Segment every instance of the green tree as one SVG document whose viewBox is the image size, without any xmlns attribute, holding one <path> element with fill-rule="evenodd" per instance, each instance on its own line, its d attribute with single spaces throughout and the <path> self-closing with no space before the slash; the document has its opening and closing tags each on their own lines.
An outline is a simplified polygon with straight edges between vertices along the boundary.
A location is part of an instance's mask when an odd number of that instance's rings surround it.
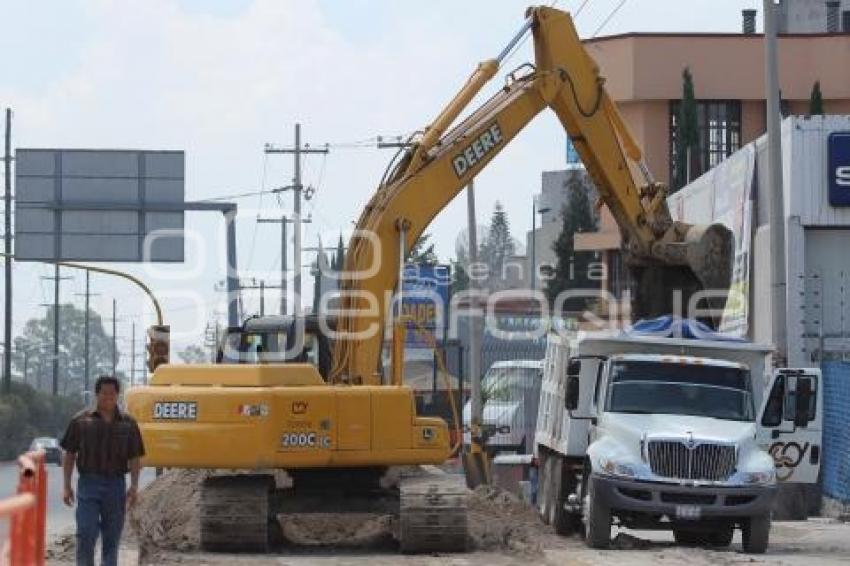
<svg viewBox="0 0 850 566">
<path fill-rule="evenodd" d="M 43 318 L 32 318 L 26 322 L 22 335 L 15 338 L 12 362 L 16 372 L 23 376 L 25 362 L 27 367 L 25 381 L 42 390 L 50 390 L 52 385 L 53 323 L 53 308 L 51 305 Z M 69 304 L 59 306 L 60 327 L 59 332 L 59 393 L 63 395 L 79 393 L 84 387 L 85 319 L 85 311 Z M 105 331 L 99 314 L 90 308 L 89 315 L 89 333 L 90 337 L 89 354 L 90 365 L 89 385 L 90 389 L 98 375 L 112 373 L 112 339 Z M 120 361 L 121 356 L 120 347 L 115 358 Z"/>
<path fill-rule="evenodd" d="M 345 255 L 345 249 L 344 242 L 342 234 L 340 234 L 339 237 L 336 250 L 332 256 L 331 267 L 335 272 L 340 272 L 344 269 Z"/>
<path fill-rule="evenodd" d="M 210 353 L 198 345 L 191 345 L 178 352 L 178 357 L 186 364 L 201 364 L 210 362 Z"/>
<path fill-rule="evenodd" d="M 557 296 L 564 291 L 572 289 L 594 289 L 598 287 L 589 277 L 589 268 L 594 257 L 592 252 L 575 252 L 575 233 L 596 231 L 596 225 L 587 193 L 580 179 L 575 177 L 568 182 L 569 199 L 562 211 L 562 230 L 553 246 L 557 260 L 553 277 L 547 281 L 545 293 L 553 304 Z M 564 308 L 568 310 L 584 310 L 587 306 L 587 299 L 573 299 L 566 301 Z"/>
<path fill-rule="evenodd" d="M 676 119 L 675 139 L 676 149 L 676 158 L 674 174 L 674 192 L 688 183 L 697 176 L 699 165 L 699 139 L 697 113 L 697 106 L 694 91 L 693 77 L 688 67 L 683 70 L 683 93 Z"/>
<path fill-rule="evenodd" d="M 822 115 L 824 114 L 822 94 L 819 81 L 816 81 L 813 86 L 811 93 L 809 105 L 809 115 Z"/>
<path fill-rule="evenodd" d="M 35 437 L 42 436 L 60 437 L 72 416 L 84 407 L 83 397 L 79 395 L 57 396 L 37 391 L 29 385 L 13 382 L 10 395 L 0 396 L 0 461 L 10 460 L 24 452 Z"/>
<path fill-rule="evenodd" d="M 423 265 L 436 265 L 438 262 L 438 258 L 435 252 L 435 245 L 429 242 L 431 236 L 428 232 L 421 235 L 408 253 L 408 262 Z"/>
<path fill-rule="evenodd" d="M 466 264 L 461 262 L 459 259 L 453 259 L 449 262 L 451 263 L 452 276 L 450 288 L 450 293 L 453 295 L 458 292 L 466 290 L 469 288 L 469 277 L 466 268 Z"/>
<path fill-rule="evenodd" d="M 486 238 L 479 246 L 479 262 L 486 264 L 489 270 L 488 287 L 492 290 L 498 290 L 502 288 L 502 276 L 504 266 L 509 257 L 515 255 L 515 248 L 514 241 L 511 235 L 507 215 L 501 203 L 497 201 L 495 204 Z"/>
</svg>

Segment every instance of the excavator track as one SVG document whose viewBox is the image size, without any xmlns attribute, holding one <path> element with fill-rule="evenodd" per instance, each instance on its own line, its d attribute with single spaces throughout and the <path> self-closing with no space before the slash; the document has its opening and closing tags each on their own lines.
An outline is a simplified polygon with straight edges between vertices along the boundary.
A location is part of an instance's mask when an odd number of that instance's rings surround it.
<svg viewBox="0 0 850 566">
<path fill-rule="evenodd" d="M 468 523 L 467 518 L 468 496 L 469 492 L 462 477 L 446 475 L 428 475 L 402 478 L 399 487 L 400 494 L 399 539 L 400 550 L 404 553 L 452 552 L 464 552 L 467 548 Z"/>
<path fill-rule="evenodd" d="M 268 475 L 224 475 L 208 477 L 203 483 L 200 501 L 200 540 L 202 548 L 209 551 L 266 552 L 269 547 L 269 517 L 270 495 L 274 487 L 274 478 Z"/>
</svg>

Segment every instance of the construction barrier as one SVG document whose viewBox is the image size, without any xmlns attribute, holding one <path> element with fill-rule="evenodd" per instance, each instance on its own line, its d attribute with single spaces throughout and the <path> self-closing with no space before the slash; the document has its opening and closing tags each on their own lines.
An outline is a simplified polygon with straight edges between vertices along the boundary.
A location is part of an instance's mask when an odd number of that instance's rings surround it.
<svg viewBox="0 0 850 566">
<path fill-rule="evenodd" d="M 45 562 L 47 478 L 44 461 L 46 455 L 43 451 L 26 453 L 18 458 L 19 475 L 16 495 L 0 501 L 0 519 L 10 518 L 9 540 L 3 543 L 0 549 L 0 566 L 43 566 Z"/>
</svg>

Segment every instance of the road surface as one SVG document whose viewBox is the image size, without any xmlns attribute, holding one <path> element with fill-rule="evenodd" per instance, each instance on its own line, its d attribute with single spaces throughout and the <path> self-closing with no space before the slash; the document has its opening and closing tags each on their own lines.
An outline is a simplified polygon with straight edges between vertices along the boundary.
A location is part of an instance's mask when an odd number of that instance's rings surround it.
<svg viewBox="0 0 850 566">
<path fill-rule="evenodd" d="M 590 550 L 576 537 L 561 538 L 547 532 L 541 535 L 542 547 L 539 552 L 472 552 L 464 554 L 407 556 L 398 554 L 392 550 L 340 549 L 328 548 L 294 549 L 269 555 L 226 554 L 163 552 L 140 561 L 137 548 L 132 542 L 122 545 L 120 565 L 125 566 L 149 565 L 270 566 L 391 566 L 400 565 L 421 566 L 440 565 L 463 566 L 504 566 L 520 564 L 599 566 L 614 564 L 621 566 L 661 566 L 665 565 L 714 566 L 763 564 L 795 566 L 804 565 L 828 566 L 850 564 L 850 525 L 826 519 L 815 519 L 807 521 L 774 523 L 769 550 L 765 555 L 751 555 L 742 553 L 739 532 L 729 549 L 715 550 L 682 547 L 674 544 L 671 534 L 633 531 L 613 542 L 616 548 L 609 550 Z M 73 541 L 66 536 L 64 544 L 54 545 L 65 550 L 48 558 L 48 565 L 73 566 Z"/>
<path fill-rule="evenodd" d="M 74 525 L 74 509 L 65 506 L 61 501 L 62 493 L 62 468 L 54 464 L 46 464 L 48 475 L 47 513 L 47 528 L 48 536 L 63 532 Z M 15 493 L 18 476 L 18 470 L 15 462 L 0 462 L 0 498 L 4 498 Z M 143 470 L 140 482 L 142 487 L 148 484 L 155 476 L 153 468 Z M 5 540 L 8 528 L 8 522 L 0 519 L 0 540 Z"/>
</svg>

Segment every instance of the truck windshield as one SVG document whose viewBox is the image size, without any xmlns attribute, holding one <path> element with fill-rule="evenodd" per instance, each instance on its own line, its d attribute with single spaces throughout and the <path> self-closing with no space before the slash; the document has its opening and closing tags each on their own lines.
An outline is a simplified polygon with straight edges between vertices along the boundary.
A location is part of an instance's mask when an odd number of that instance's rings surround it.
<svg viewBox="0 0 850 566">
<path fill-rule="evenodd" d="M 658 414 L 677 414 L 710 417 L 729 420 L 752 421 L 754 417 L 753 405 L 750 387 L 749 371 L 742 368 L 703 365 L 636 361 L 619 361 L 612 364 L 608 400 L 606 410 L 612 412 Z"/>
</svg>

